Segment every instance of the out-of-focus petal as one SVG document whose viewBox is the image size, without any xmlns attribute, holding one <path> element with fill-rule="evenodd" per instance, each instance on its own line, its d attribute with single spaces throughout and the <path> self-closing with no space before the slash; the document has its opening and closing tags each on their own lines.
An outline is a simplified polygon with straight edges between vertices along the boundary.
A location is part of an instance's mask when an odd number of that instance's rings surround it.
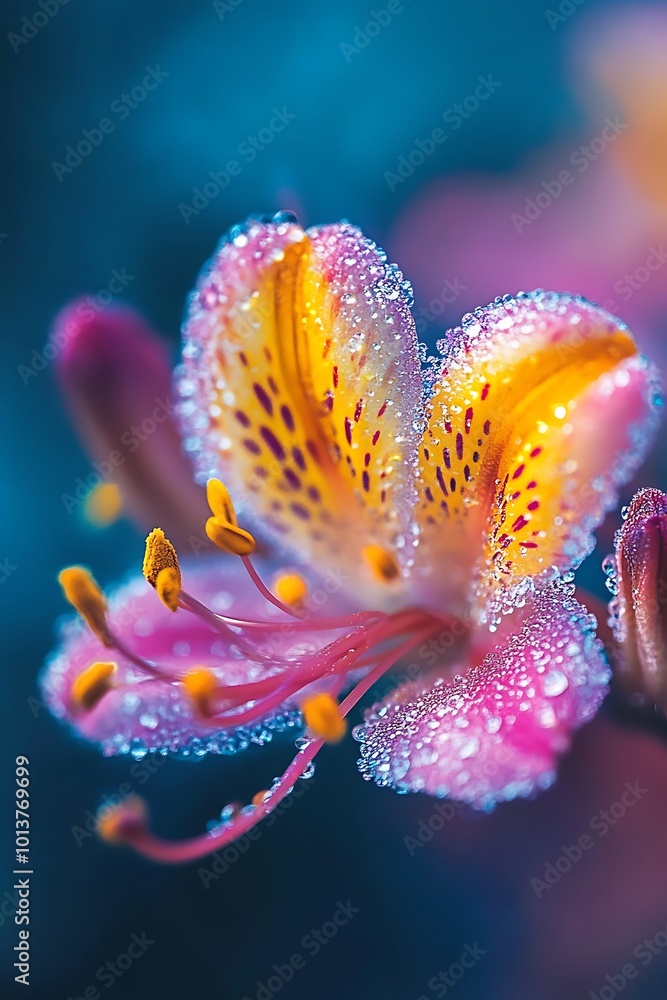
<svg viewBox="0 0 667 1000">
<path fill-rule="evenodd" d="M 647 488 L 638 491 L 628 508 L 623 525 L 616 534 L 616 556 L 606 562 L 610 587 L 616 595 L 610 604 L 615 637 L 620 644 L 622 655 L 618 667 L 618 678 L 628 692 L 641 694 L 667 711 L 667 496 L 659 490 Z"/>
<path fill-rule="evenodd" d="M 512 608 L 515 593 L 540 575 L 547 579 L 577 567 L 592 548 L 592 532 L 617 499 L 618 491 L 644 457 L 656 425 L 657 383 L 654 369 L 639 356 L 627 328 L 601 308 L 574 296 L 538 292 L 500 300 L 465 317 L 462 327 L 447 333 L 434 369 L 434 388 L 428 410 L 428 424 L 420 451 L 420 523 L 419 566 L 447 566 L 446 574 L 432 573 L 435 594 L 442 576 L 447 600 L 453 596 L 478 602 L 482 616 Z M 476 594 L 467 586 L 472 576 Z"/>
<path fill-rule="evenodd" d="M 300 717 L 295 701 L 288 701 L 256 725 L 221 730 L 199 715 L 182 685 L 148 678 L 116 651 L 104 647 L 79 619 L 69 619 L 62 624 L 58 649 L 51 655 L 42 677 L 43 696 L 54 715 L 69 722 L 85 738 L 100 744 L 107 755 L 131 752 L 142 754 L 148 749 L 226 753 L 245 748 L 250 742 L 261 743 L 270 740 L 272 733 L 296 724 Z M 174 614 L 162 604 L 144 578 L 139 576 L 110 595 L 108 619 L 114 632 L 133 652 L 155 663 L 174 677 L 198 666 L 211 669 L 220 683 L 227 685 L 246 684 L 273 675 L 276 671 L 252 660 L 201 620 L 181 609 Z M 183 578 L 190 594 L 216 613 L 240 617 L 250 615 L 269 622 L 276 612 L 257 592 L 239 561 L 233 560 L 221 571 L 220 560 L 204 558 L 183 565 Z M 113 688 L 88 712 L 77 711 L 70 696 L 75 679 L 91 665 L 99 660 L 118 663 Z M 269 647 L 274 656 L 296 654 L 301 639 L 289 622 L 279 616 Z M 269 580 L 276 567 L 257 558 L 256 565 Z M 327 609 L 335 608 L 338 598 L 326 591 Z M 311 573 L 307 579 L 312 592 L 317 590 L 317 578 Z"/>
<path fill-rule="evenodd" d="M 463 801 L 476 808 L 489 809 L 497 802 L 534 794 L 554 782 L 557 758 L 569 748 L 573 732 L 594 715 L 606 695 L 609 676 L 600 641 L 595 638 L 595 621 L 562 585 L 550 587 L 506 621 L 497 646 L 475 667 L 449 681 L 439 678 L 430 688 L 422 681 L 401 686 L 381 705 L 373 706 L 356 735 L 361 741 L 360 769 L 366 778 L 399 791 L 419 791 Z"/>
<path fill-rule="evenodd" d="M 174 420 L 171 383 L 172 377 L 167 347 L 136 311 L 123 307 L 108 308 L 101 311 L 84 298 L 71 303 L 57 316 L 52 337 L 60 345 L 57 362 L 58 376 L 76 428 L 102 481 L 118 482 L 126 506 L 143 529 L 161 523 L 177 544 L 185 543 L 190 536 L 201 537 L 208 510 L 202 490 L 195 484 L 192 466 L 182 451 L 180 435 Z"/>
<path fill-rule="evenodd" d="M 231 231 L 204 272 L 192 297 L 184 329 L 184 363 L 180 386 L 189 444 L 200 445 L 197 456 L 202 476 L 221 475 L 246 502 L 256 521 L 284 544 L 324 565 L 353 565 L 361 583 L 366 576 L 361 548 L 375 542 L 408 562 L 414 497 L 414 466 L 422 395 L 416 334 L 410 310 L 409 286 L 379 248 L 349 224 L 332 225 L 305 231 L 290 218 L 269 222 L 250 222 Z"/>
</svg>

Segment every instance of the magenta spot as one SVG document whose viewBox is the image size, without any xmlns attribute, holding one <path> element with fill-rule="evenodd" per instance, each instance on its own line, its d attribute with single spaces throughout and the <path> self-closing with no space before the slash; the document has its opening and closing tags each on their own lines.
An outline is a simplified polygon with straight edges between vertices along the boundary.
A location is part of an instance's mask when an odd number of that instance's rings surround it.
<svg viewBox="0 0 667 1000">
<path fill-rule="evenodd" d="M 292 487 L 294 489 L 300 489 L 302 484 L 300 479 L 292 469 L 288 468 L 284 468 L 284 476 L 287 481 Z"/>
<path fill-rule="evenodd" d="M 346 440 L 350 446 L 352 442 L 352 425 L 349 417 L 346 417 L 344 427 L 345 425 L 345 432 Z"/>
<path fill-rule="evenodd" d="M 295 424 L 293 416 L 290 409 L 287 405 L 283 404 L 281 407 L 281 415 L 284 423 L 288 431 L 292 432 L 295 428 Z"/>
<path fill-rule="evenodd" d="M 257 398 L 263 408 L 268 415 L 273 415 L 273 404 L 266 390 L 258 383 L 254 383 L 253 386 L 254 391 Z"/>
<path fill-rule="evenodd" d="M 539 456 L 543 450 L 541 446 L 537 446 L 530 452 L 530 456 L 531 458 L 535 458 Z"/>
<path fill-rule="evenodd" d="M 443 448 L 443 457 L 445 466 L 448 470 L 451 469 L 451 459 L 450 452 L 449 448 Z"/>
<path fill-rule="evenodd" d="M 359 399 L 356 405 L 354 416 L 354 422 L 358 422 L 361 416 L 363 408 L 363 399 Z"/>
<path fill-rule="evenodd" d="M 304 505 L 297 503 L 292 503 L 290 507 L 294 514 L 302 520 L 309 520 L 311 516 L 310 512 Z"/>
<path fill-rule="evenodd" d="M 246 449 L 251 453 L 257 455 L 261 453 L 260 447 L 257 442 L 251 439 L 244 439 L 243 443 Z"/>
<path fill-rule="evenodd" d="M 334 398 L 333 393 L 328 389 L 323 401 L 323 405 L 330 413 L 333 409 L 334 403 Z"/>
<path fill-rule="evenodd" d="M 375 446 L 380 438 L 381 432 L 382 431 L 378 430 L 374 433 L 372 440 L 373 447 L 374 446 Z"/>
<path fill-rule="evenodd" d="M 371 457 L 370 453 L 366 452 L 364 458 L 364 465 L 367 467 L 370 463 Z"/>
<path fill-rule="evenodd" d="M 521 496 L 521 491 L 517 491 L 510 495 L 509 499 L 513 501 L 517 499 Z"/>
<path fill-rule="evenodd" d="M 320 462 L 319 453 L 316 444 L 312 440 L 308 439 L 306 442 L 306 448 L 309 453 L 314 461 L 319 464 Z"/>
<path fill-rule="evenodd" d="M 295 463 L 302 471 L 306 471 L 306 464 L 302 451 L 297 447 L 292 447 L 292 456 Z"/>
<path fill-rule="evenodd" d="M 370 487 L 370 479 L 368 471 L 364 468 L 362 475 L 362 483 L 364 491 L 368 492 Z"/>
<path fill-rule="evenodd" d="M 539 547 L 537 543 L 530 541 L 522 541 L 521 544 L 524 548 L 536 549 Z"/>
<path fill-rule="evenodd" d="M 465 419 L 465 433 L 469 434 L 471 426 L 473 415 L 473 408 L 469 407 L 466 412 Z"/>
<path fill-rule="evenodd" d="M 531 481 L 527 484 L 526 489 L 530 490 L 531 489 L 535 489 L 537 486 L 537 482 L 533 480 L 534 481 Z"/>
<path fill-rule="evenodd" d="M 247 414 L 240 410 L 236 410 L 235 413 L 235 417 L 238 422 L 244 427 L 249 427 L 251 422 Z"/>
<path fill-rule="evenodd" d="M 464 477 L 467 483 L 471 480 L 470 468 L 469 465 L 465 465 L 464 468 Z"/>
<path fill-rule="evenodd" d="M 431 489 L 427 486 L 425 489 L 425 496 L 428 502 L 432 503 L 434 498 L 433 497 Z"/>
<path fill-rule="evenodd" d="M 333 366 L 333 384 L 334 388 L 338 387 L 339 374 L 338 373 L 338 366 Z"/>
<path fill-rule="evenodd" d="M 264 346 L 264 353 L 266 358 L 268 362 L 272 362 L 272 354 L 268 346 Z"/>
<path fill-rule="evenodd" d="M 281 461 L 285 459 L 285 452 L 281 443 L 272 431 L 267 426 L 262 426 L 260 429 L 260 434 L 265 442 L 268 446 L 275 457 Z"/>
<path fill-rule="evenodd" d="M 321 495 L 319 490 L 314 486 L 309 486 L 307 490 L 308 495 L 311 500 L 316 503 L 321 502 Z"/>
<path fill-rule="evenodd" d="M 457 457 L 460 461 L 463 456 L 463 436 L 459 431 L 456 438 L 456 450 Z"/>
<path fill-rule="evenodd" d="M 274 395 L 279 395 L 279 391 L 273 377 L 269 376 L 267 380 L 269 386 Z"/>
<path fill-rule="evenodd" d="M 536 500 L 531 502 L 527 505 L 527 510 L 532 511 L 537 510 L 540 506 L 540 502 Z"/>
<path fill-rule="evenodd" d="M 450 489 L 452 493 L 456 492 L 457 487 L 456 482 L 456 480 L 453 476 L 450 480 Z"/>
<path fill-rule="evenodd" d="M 490 432 L 490 420 L 488 420 L 484 423 L 483 430 L 484 434 L 488 436 Z"/>
<path fill-rule="evenodd" d="M 383 489 L 381 492 L 380 499 L 382 503 L 384 503 L 386 499 L 386 490 Z"/>
<path fill-rule="evenodd" d="M 486 383 L 482 390 L 481 396 L 481 400 L 483 401 L 487 398 L 490 388 L 490 384 Z"/>
<path fill-rule="evenodd" d="M 448 492 L 447 487 L 445 483 L 444 478 L 441 467 L 439 465 L 436 470 L 436 477 L 442 491 L 445 496 L 448 496 Z"/>
<path fill-rule="evenodd" d="M 268 471 L 262 466 L 257 465 L 254 470 L 256 476 L 262 479 L 268 478 Z"/>
<path fill-rule="evenodd" d="M 522 529 L 527 526 L 528 522 L 524 515 L 520 515 L 515 521 L 512 526 L 512 530 L 516 532 Z"/>
<path fill-rule="evenodd" d="M 385 401 L 380 408 L 377 415 L 378 417 L 382 417 L 387 409 L 388 401 L 385 400 Z"/>
<path fill-rule="evenodd" d="M 247 367 L 248 365 L 248 360 L 246 355 L 245 352 L 241 351 L 239 353 L 239 358 L 243 365 Z"/>
<path fill-rule="evenodd" d="M 474 451 L 472 456 L 472 460 L 474 463 L 478 463 L 480 458 L 479 452 L 478 451 Z"/>
<path fill-rule="evenodd" d="M 445 429 L 446 433 L 451 434 L 452 432 L 452 425 L 450 420 L 445 420 Z"/>
<path fill-rule="evenodd" d="M 428 448 L 425 447 L 423 450 L 424 456 L 427 462 L 430 458 L 430 453 Z"/>
<path fill-rule="evenodd" d="M 525 470 L 525 466 L 526 465 L 522 464 L 521 465 L 517 467 L 517 468 L 513 474 L 512 478 L 513 480 L 517 479 L 522 475 Z"/>
</svg>

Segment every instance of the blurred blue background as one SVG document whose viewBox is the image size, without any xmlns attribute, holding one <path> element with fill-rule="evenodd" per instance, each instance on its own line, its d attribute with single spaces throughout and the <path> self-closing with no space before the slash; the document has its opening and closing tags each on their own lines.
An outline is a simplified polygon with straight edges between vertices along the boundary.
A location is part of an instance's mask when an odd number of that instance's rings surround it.
<svg viewBox="0 0 667 1000">
<path fill-rule="evenodd" d="M 348 899 L 360 912 L 279 991 L 287 998 L 413 1000 L 445 996 L 439 975 L 476 943 L 485 954 L 449 991 L 461 999 L 601 997 L 638 944 L 667 926 L 667 877 L 663 868 L 665 749 L 650 737 L 600 720 L 578 737 L 559 784 L 537 803 L 515 803 L 489 818 L 460 813 L 417 850 L 405 841 L 434 816 L 432 801 L 368 787 L 357 775 L 352 741 L 323 755 L 309 791 L 206 889 L 195 865 L 166 870 L 73 833 L 102 797 L 128 780 L 149 799 L 157 827 L 173 836 L 193 833 L 225 803 L 263 785 L 288 759 L 290 744 L 194 765 L 170 761 L 146 781 L 130 760 L 105 760 L 51 719 L 38 702 L 36 679 L 64 606 L 55 579 L 59 567 L 75 561 L 91 565 L 104 585 L 140 565 L 142 538 L 127 522 L 98 534 L 68 512 L 62 500 L 91 469 L 67 420 L 50 362 L 26 379 L 55 314 L 72 296 L 105 290 L 115 270 L 131 276 L 124 294 L 176 348 L 184 299 L 222 232 L 251 212 L 293 208 L 307 225 L 347 217 L 378 241 L 413 280 L 429 337 L 485 298 L 536 283 L 618 300 L 616 311 L 637 323 L 641 344 L 662 360 L 666 271 L 625 304 L 614 285 L 666 232 L 662 197 L 636 169 L 637 149 L 602 157 L 566 195 L 521 233 L 510 219 L 600 128 L 626 94 L 608 82 L 612 56 L 596 49 L 617 9 L 612 3 L 518 0 L 511 4 L 421 1 L 378 3 L 159 2 L 69 3 L 27 25 L 42 8 L 28 2 L 3 6 L 5 150 L 0 246 L 3 268 L 3 466 L 2 608 L 6 619 L 3 663 L 2 792 L 9 808 L 14 756 L 27 754 L 33 769 L 32 997 L 84 997 L 100 966 L 125 951 L 133 932 L 155 942 L 111 988 L 124 998 L 263 998 L 257 987 Z M 556 886 L 538 900 L 530 882 L 637 778 L 650 788 L 645 800 Z M 476 89 L 481 76 L 499 84 L 407 177 L 392 181 L 402 160 Z M 667 993 L 667 955 L 656 953 L 623 996 L 658 1000 Z M 242 171 L 196 215 L 179 209 L 233 158 Z M 66 150 L 107 116 L 115 126 L 79 165 L 62 171 Z M 16 930 L 0 905 L 2 995 L 14 995 L 11 954 Z M 276 108 L 295 116 L 252 160 L 242 144 L 268 126 Z M 148 66 L 166 75 L 127 115 L 113 107 L 145 77 Z M 11 902 L 12 836 L 4 823 L 0 857 L 0 893 Z M 657 451 L 643 480 L 664 486 L 664 457 Z M 603 596 L 596 556 L 586 569 L 588 583 Z M 441 290 L 456 279 L 465 289 L 441 306 Z M 649 80 L 659 122 L 664 93 Z"/>
</svg>

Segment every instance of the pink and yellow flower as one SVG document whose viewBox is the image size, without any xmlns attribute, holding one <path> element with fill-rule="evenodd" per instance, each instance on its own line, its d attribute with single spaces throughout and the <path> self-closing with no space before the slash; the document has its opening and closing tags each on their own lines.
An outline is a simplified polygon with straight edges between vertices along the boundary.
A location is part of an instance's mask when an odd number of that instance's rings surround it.
<svg viewBox="0 0 667 1000">
<path fill-rule="evenodd" d="M 654 368 L 638 354 L 627 328 L 603 309 L 573 295 L 539 292 L 503 297 L 465 317 L 428 358 L 417 342 L 409 283 L 378 247 L 347 223 L 303 230 L 288 213 L 233 228 L 201 276 L 188 304 L 177 384 L 185 448 L 206 487 L 210 513 L 205 530 L 185 536 L 192 556 L 180 560 L 164 531 L 150 532 L 142 577 L 122 586 L 108 601 L 85 570 L 64 570 L 65 593 L 91 627 L 69 620 L 42 683 L 51 710 L 108 753 L 231 753 L 288 729 L 298 729 L 297 754 L 282 775 L 243 807 L 226 807 L 209 832 L 188 842 L 166 842 L 149 833 L 143 808 L 121 805 L 108 834 L 161 861 L 186 860 L 220 848 L 270 813 L 301 776 L 308 776 L 321 745 L 342 738 L 348 713 L 386 672 L 409 655 L 416 666 L 356 728 L 362 776 L 384 786 L 454 798 L 481 809 L 548 787 L 576 729 L 593 716 L 606 695 L 609 673 L 593 618 L 573 597 L 572 572 L 593 548 L 594 530 L 644 456 L 656 424 L 660 397 Z M 146 336 L 134 315 L 110 313 L 80 326 L 68 347 L 69 364 L 91 339 L 127 346 L 125 365 L 134 365 Z M 152 399 L 151 365 L 137 377 Z M 73 378 L 84 401 L 87 379 Z"/>
</svg>

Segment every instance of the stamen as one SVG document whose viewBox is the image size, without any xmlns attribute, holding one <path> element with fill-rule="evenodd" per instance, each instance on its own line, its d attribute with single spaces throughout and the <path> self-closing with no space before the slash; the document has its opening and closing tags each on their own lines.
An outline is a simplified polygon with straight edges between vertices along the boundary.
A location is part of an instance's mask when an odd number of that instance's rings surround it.
<svg viewBox="0 0 667 1000">
<path fill-rule="evenodd" d="M 399 576 L 399 567 L 395 557 L 388 551 L 379 545 L 373 544 L 364 548 L 362 552 L 363 557 L 376 579 L 384 583 L 391 582 Z"/>
<path fill-rule="evenodd" d="M 305 700 L 301 706 L 304 719 L 307 726 L 315 736 L 331 743 L 339 742 L 344 736 L 347 728 L 344 720 L 341 716 L 337 701 L 328 693 L 320 693 Z"/>
<path fill-rule="evenodd" d="M 130 795 L 115 807 L 104 807 L 98 814 L 97 832 L 101 838 L 108 842 L 119 845 L 130 843 L 133 837 L 144 833 L 147 829 L 148 811 L 144 800 L 139 795 Z"/>
<path fill-rule="evenodd" d="M 117 671 L 117 663 L 109 662 L 96 662 L 86 669 L 74 680 L 71 690 L 71 698 L 79 708 L 86 712 L 91 710 L 114 686 L 110 680 Z"/>
<path fill-rule="evenodd" d="M 274 582 L 273 587 L 275 594 L 280 601 L 288 606 L 299 607 L 303 604 L 308 592 L 308 590 L 305 580 L 298 573 L 286 573 L 277 577 Z"/>
<path fill-rule="evenodd" d="M 145 549 L 142 571 L 146 580 L 156 589 L 159 573 L 165 569 L 172 569 L 177 575 L 180 587 L 180 570 L 176 550 L 160 528 L 154 528 L 146 538 Z"/>
<path fill-rule="evenodd" d="M 58 577 L 59 582 L 63 589 L 65 597 L 76 610 L 105 647 L 114 647 L 114 642 L 109 631 L 106 619 L 107 603 L 103 593 L 89 572 L 81 567 L 70 567 L 61 571 Z"/>
<path fill-rule="evenodd" d="M 166 567 L 158 572 L 155 588 L 160 599 L 166 607 L 175 612 L 179 605 L 179 600 L 181 593 L 181 577 L 180 572 L 172 567 Z"/>
<path fill-rule="evenodd" d="M 217 680 L 213 672 L 206 667 L 192 669 L 183 677 L 182 682 L 189 696 L 202 716 L 208 717 L 212 714 L 211 704 L 217 688 Z"/>
<path fill-rule="evenodd" d="M 84 503 L 84 516 L 92 524 L 98 527 L 106 527 L 114 523 L 120 516 L 123 504 L 121 492 L 117 484 L 109 482 L 99 484 L 88 493 Z"/>
<path fill-rule="evenodd" d="M 229 521 L 222 518 L 213 516 L 208 518 L 205 528 L 208 538 L 219 548 L 225 552 L 243 557 L 253 553 L 256 544 L 254 537 L 248 532 Z"/>
<path fill-rule="evenodd" d="M 225 521 L 234 526 L 237 526 L 237 520 L 233 504 L 229 493 L 227 489 L 221 481 L 217 479 L 210 479 L 207 483 L 206 489 L 207 501 L 211 510 L 213 515 Z"/>
</svg>

